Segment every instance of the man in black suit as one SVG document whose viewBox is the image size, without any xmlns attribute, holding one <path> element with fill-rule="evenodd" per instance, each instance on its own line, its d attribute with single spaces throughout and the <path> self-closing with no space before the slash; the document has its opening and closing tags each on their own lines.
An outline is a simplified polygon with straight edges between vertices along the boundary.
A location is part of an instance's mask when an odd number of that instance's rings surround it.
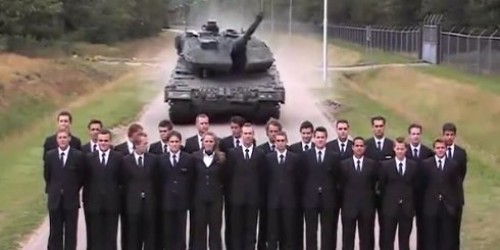
<svg viewBox="0 0 500 250">
<path fill-rule="evenodd" d="M 351 158 L 353 154 L 352 147 L 353 143 L 349 138 L 349 124 L 347 120 L 338 120 L 336 123 L 336 128 L 337 138 L 327 143 L 327 148 L 332 150 L 336 152 L 340 155 L 340 159 L 342 160 L 346 159 Z"/>
<path fill-rule="evenodd" d="M 267 227 L 268 223 L 267 222 L 267 197 L 264 196 L 268 195 L 265 192 L 261 194 L 263 196 L 263 200 L 259 209 L 258 224 L 259 229 L 258 231 L 258 235 L 257 250 L 267 250 Z M 266 134 L 268 138 L 268 142 L 266 142 L 258 146 L 257 148 L 265 153 L 265 155 L 270 154 L 268 153 L 274 152 L 275 148 L 274 142 L 276 133 L 282 130 L 282 125 L 276 118 L 271 118 L 266 124 L 265 128 L 266 130 Z M 263 190 L 268 190 L 265 186 Z"/>
<path fill-rule="evenodd" d="M 386 250 L 393 250 L 396 231 L 398 227 L 398 241 L 400 250 L 410 250 L 410 235 L 412 230 L 413 218 L 415 214 L 416 202 L 415 196 L 419 182 L 419 170 L 416 162 L 406 158 L 406 143 L 403 137 L 397 137 L 394 143 L 395 159 L 383 161 L 380 171 L 379 187 L 381 192 L 382 200 L 382 213 L 384 217 L 384 222 L 379 229 L 384 231 L 384 244 Z"/>
<path fill-rule="evenodd" d="M 290 250 L 294 249 L 295 242 L 296 210 L 298 206 L 298 185 L 300 161 L 300 155 L 287 150 L 287 136 L 284 131 L 280 131 L 275 136 L 276 151 L 266 155 L 267 179 L 268 231 L 268 250 L 274 250 L 278 249 Z"/>
<path fill-rule="evenodd" d="M 416 161 L 418 166 L 420 177 L 424 171 L 421 171 L 422 167 L 421 165 L 422 161 L 428 158 L 433 156 L 433 151 L 429 148 L 421 143 L 421 136 L 423 131 L 423 127 L 419 124 L 410 124 L 408 128 L 408 138 L 409 142 L 407 146 L 406 158 Z M 425 234 L 424 230 L 423 211 L 423 188 L 420 181 L 420 183 L 417 188 L 417 191 L 415 199 L 416 207 L 416 228 L 417 232 L 416 236 L 417 240 L 417 250 L 423 250 L 425 245 L 424 238 Z M 421 181 L 422 177 L 419 178 Z"/>
<path fill-rule="evenodd" d="M 189 138 L 187 138 L 183 150 L 184 151 L 190 154 L 202 149 L 202 137 L 210 128 L 208 115 L 204 114 L 198 114 L 195 121 L 198 132 L 197 134 Z M 193 250 L 193 242 L 195 235 L 194 228 L 195 230 L 194 215 L 195 212 L 193 207 L 189 209 L 189 220 L 190 224 L 189 235 L 189 245 L 188 249 Z"/>
<path fill-rule="evenodd" d="M 302 165 L 304 160 L 304 152 L 315 147 L 314 143 L 312 140 L 314 129 L 313 124 L 309 121 L 303 121 L 299 127 L 299 131 L 301 135 L 301 141 L 293 144 L 289 148 L 289 150 L 298 154 L 301 162 L 300 165 Z M 298 206 L 297 206 L 295 219 L 297 220 L 297 225 L 295 225 L 296 231 L 294 235 L 295 242 L 294 247 L 295 250 L 302 250 L 304 247 L 304 212 L 302 204 L 302 193 L 303 189 L 302 184 L 302 178 L 300 178 L 296 185 L 299 185 L 297 195 Z"/>
<path fill-rule="evenodd" d="M 82 147 L 82 151 L 85 155 L 86 154 L 93 152 L 98 151 L 98 144 L 97 139 L 99 132 L 103 127 L 103 125 L 101 121 L 96 119 L 91 119 L 88 124 L 87 126 L 89 134 L 89 138 L 90 138 L 89 142 L 83 145 Z M 87 210 L 85 210 L 84 213 L 85 216 L 86 232 L 87 250 L 91 250 L 92 249 L 91 245 L 92 239 L 91 241 L 90 226 L 90 219 L 89 221 L 90 216 L 87 214 Z"/>
<path fill-rule="evenodd" d="M 376 161 L 380 167 L 381 161 L 388 160 L 394 158 L 394 149 L 393 151 L 394 144 L 392 140 L 385 137 L 385 133 L 386 119 L 381 116 L 376 116 L 371 118 L 371 122 L 373 134 L 373 137 L 366 140 L 365 145 L 366 145 L 365 156 Z M 382 225 L 383 221 L 383 216 L 381 213 L 381 201 L 380 192 L 377 187 L 377 192 L 376 203 L 378 218 L 379 225 Z M 379 231 L 379 245 L 380 249 L 383 249 L 383 231 Z"/>
<path fill-rule="evenodd" d="M 159 191 L 159 198 L 161 211 L 162 235 L 162 249 L 186 249 L 186 234 L 187 212 L 191 205 L 193 192 L 195 164 L 193 156 L 180 150 L 182 138 L 181 134 L 176 131 L 171 131 L 166 138 L 168 143 L 169 152 L 160 156 Z"/>
<path fill-rule="evenodd" d="M 343 250 L 355 250 L 355 242 L 356 224 L 358 228 L 359 238 L 359 250 L 374 250 L 374 234 L 376 191 L 376 184 L 379 178 L 378 165 L 375 161 L 367 157 L 363 156 L 365 152 L 365 143 L 363 137 L 355 137 L 353 140 L 353 157 L 346 159 L 341 163 L 340 176 L 341 183 L 340 187 L 343 199 L 342 204 Z"/>
<path fill-rule="evenodd" d="M 305 213 L 306 235 L 306 249 L 317 249 L 317 245 L 318 217 L 320 217 L 321 231 L 320 233 L 322 250 L 336 250 L 337 240 L 338 210 L 339 203 L 338 190 L 339 155 L 335 152 L 326 149 L 326 142 L 328 134 L 326 128 L 320 126 L 315 129 L 314 134 L 314 139 L 315 147 L 305 152 L 305 160 L 300 173 L 303 184 L 303 192 L 302 203 Z"/>
<path fill-rule="evenodd" d="M 117 245 L 118 216 L 121 204 L 120 195 L 120 189 L 122 185 L 121 175 L 123 167 L 123 155 L 111 149 L 111 144 L 112 136 L 110 131 L 106 129 L 101 129 L 97 137 L 97 141 L 99 145 L 97 150 L 86 155 L 85 177 L 85 181 L 83 193 L 83 198 L 85 213 L 88 220 L 86 221 L 89 234 L 86 236 L 91 239 L 87 248 L 96 249 L 104 249 L 117 250 Z"/>
<path fill-rule="evenodd" d="M 131 155 L 134 151 L 134 146 L 132 142 L 134 135 L 143 131 L 143 127 L 137 123 L 133 123 L 128 127 L 127 134 L 127 140 L 124 142 L 118 145 L 113 148 L 114 150 L 120 152 L 124 156 Z M 128 227 L 126 211 L 125 211 L 127 207 L 125 201 L 125 194 L 126 193 L 122 192 L 122 199 L 121 197 L 122 202 L 120 214 L 120 222 L 121 242 L 122 250 L 129 250 L 128 245 L 127 234 L 128 236 L 127 229 Z M 129 249 L 132 250 L 134 249 Z"/>
<path fill-rule="evenodd" d="M 139 249 L 152 250 L 159 249 L 156 245 L 156 204 L 158 199 L 159 171 L 158 156 L 147 152 L 148 140 L 146 133 L 140 132 L 134 135 L 132 141 L 135 148 L 133 153 L 126 155 L 123 159 L 123 183 L 125 187 L 125 199 L 127 222 L 127 233 L 126 237 L 128 248 L 134 250 Z"/>
<path fill-rule="evenodd" d="M 70 129 L 73 120 L 72 117 L 71 113 L 67 111 L 61 111 L 57 116 L 57 129 L 58 131 L 63 130 L 67 131 L 69 135 L 69 145 L 73 148 L 79 150 L 81 150 L 81 140 L 76 136 L 71 134 Z M 58 146 L 56 136 L 55 134 L 47 137 L 46 138 L 43 145 L 43 159 L 45 159 L 45 155 L 49 150 L 57 148 Z"/>
<path fill-rule="evenodd" d="M 457 244 L 459 215 L 462 205 L 462 170 L 460 165 L 446 156 L 446 141 L 442 139 L 438 139 L 433 142 L 435 156 L 427 159 L 423 161 L 424 175 L 424 188 L 425 186 L 424 201 L 425 245 L 424 249 L 435 250 L 454 250 L 458 249 Z"/>
<path fill-rule="evenodd" d="M 184 151 L 190 154 L 199 150 L 202 149 L 202 135 L 208 131 L 210 127 L 209 122 L 209 117 L 205 114 L 199 114 L 196 118 L 196 125 L 198 132 L 197 134 L 191 137 L 186 139 L 185 145 L 184 147 Z"/>
<path fill-rule="evenodd" d="M 160 140 L 156 142 L 151 144 L 149 148 L 149 152 L 158 155 L 164 154 L 168 153 L 168 144 L 167 137 L 169 133 L 169 132 L 173 130 L 173 125 L 171 121 L 165 119 L 165 120 L 160 121 L 158 125 L 158 129 Z"/>
<path fill-rule="evenodd" d="M 228 158 L 228 173 L 231 196 L 230 202 L 231 208 L 232 238 L 232 250 L 255 250 L 256 235 L 258 211 L 264 198 L 262 195 L 265 191 L 265 161 L 265 156 L 264 152 L 253 145 L 254 134 L 254 130 L 251 124 L 247 123 L 242 127 L 242 146 L 229 151 Z"/>
<path fill-rule="evenodd" d="M 80 190 L 83 185 L 84 177 L 84 168 L 85 162 L 83 153 L 69 145 L 70 137 L 67 129 L 61 129 L 55 135 L 58 147 L 47 151 L 44 164 L 45 193 L 48 195 L 47 206 L 49 213 L 50 227 L 50 231 L 48 243 L 48 249 L 55 250 L 60 250 L 64 249 L 71 250 L 75 250 L 77 245 L 78 211 L 80 207 Z"/>
<path fill-rule="evenodd" d="M 220 140 L 219 149 L 226 154 L 232 149 L 242 146 L 242 137 L 241 139 L 242 131 L 242 127 L 246 122 L 244 118 L 240 116 L 232 116 L 229 121 L 230 123 L 231 135 L 224 138 Z M 232 238 L 231 233 L 231 224 L 230 217 L 231 219 L 230 211 L 230 207 L 231 209 L 229 198 L 230 190 L 228 190 L 228 183 L 225 183 L 224 188 L 224 205 L 225 233 L 225 244 L 227 249 L 230 250 L 232 246 L 231 241 Z M 255 138 L 253 144 L 256 145 Z M 224 181 L 227 181 L 226 177 Z"/>
<path fill-rule="evenodd" d="M 465 179 L 467 171 L 468 158 L 467 153 L 465 149 L 455 144 L 455 139 L 457 131 L 456 125 L 452 123 L 445 123 L 442 127 L 442 135 L 445 141 L 446 145 L 446 156 L 456 162 L 460 171 L 461 183 L 460 187 L 460 191 L 461 205 L 458 212 L 458 217 L 456 237 L 456 248 L 459 249 L 460 247 L 460 232 L 463 208 L 465 201 L 463 183 Z"/>
</svg>

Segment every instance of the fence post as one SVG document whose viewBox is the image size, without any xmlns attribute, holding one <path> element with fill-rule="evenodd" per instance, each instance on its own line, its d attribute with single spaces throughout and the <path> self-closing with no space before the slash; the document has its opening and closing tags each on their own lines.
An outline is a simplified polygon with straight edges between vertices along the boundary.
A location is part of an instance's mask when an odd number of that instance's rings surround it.
<svg viewBox="0 0 500 250">
<path fill-rule="evenodd" d="M 366 43 L 365 49 L 365 53 L 368 53 L 369 63 L 372 63 L 372 48 L 371 44 L 372 38 L 372 30 L 370 25 L 368 25 L 365 27 L 366 33 L 366 40 L 365 45 Z"/>
<path fill-rule="evenodd" d="M 493 37 L 497 34 L 498 30 L 497 28 L 489 37 L 488 45 L 489 49 L 488 58 L 488 73 L 491 73 L 492 69 L 492 46 Z"/>
<path fill-rule="evenodd" d="M 477 47 L 478 51 L 477 56 L 477 73 L 479 74 L 481 71 L 481 46 L 480 42 L 484 33 L 487 31 L 485 30 L 483 30 L 477 37 Z"/>
</svg>

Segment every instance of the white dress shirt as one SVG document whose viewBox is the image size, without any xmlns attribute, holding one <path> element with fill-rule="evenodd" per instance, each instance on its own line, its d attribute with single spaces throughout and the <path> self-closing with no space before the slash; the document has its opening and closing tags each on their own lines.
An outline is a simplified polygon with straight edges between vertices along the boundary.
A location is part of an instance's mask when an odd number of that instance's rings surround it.
<svg viewBox="0 0 500 250">
<path fill-rule="evenodd" d="M 311 149 L 312 149 L 312 142 L 311 141 L 308 143 L 302 142 L 302 147 L 303 151 L 307 150 L 305 148 L 306 144 L 308 146 L 308 150 Z"/>
<path fill-rule="evenodd" d="M 215 152 L 214 151 L 211 155 L 207 155 L 204 150 L 203 153 L 203 161 L 206 167 L 209 168 L 212 163 L 214 159 Z"/>
<path fill-rule="evenodd" d="M 179 163 L 180 157 L 180 150 L 178 151 L 174 153 L 175 152 L 170 152 L 170 162 L 173 168 L 174 164 L 174 157 L 175 155 L 175 159 L 177 163 Z"/>
<path fill-rule="evenodd" d="M 321 153 L 321 162 L 324 162 L 325 153 L 326 149 L 325 151 L 326 148 L 324 148 L 320 149 L 316 147 L 315 149 L 316 153 L 315 158 L 318 159 L 319 153 L 320 151 Z"/>
<path fill-rule="evenodd" d="M 103 163 L 102 162 L 102 158 L 104 153 L 104 160 L 105 158 L 104 165 L 108 164 L 107 163 L 109 158 L 110 149 L 109 149 L 105 152 L 104 152 L 99 149 L 98 150 L 99 158 L 99 162 Z"/>
<path fill-rule="evenodd" d="M 341 152 L 343 152 L 347 151 L 348 141 L 348 139 L 344 140 L 346 141 L 341 141 L 340 139 L 336 141 L 338 141 L 338 146 L 340 151 L 341 149 Z M 344 144 L 344 147 L 342 147 L 342 144 Z"/>
<path fill-rule="evenodd" d="M 285 162 L 286 158 L 287 151 L 286 149 L 282 152 L 277 151 L 277 159 L 279 164 L 281 159 L 281 157 L 279 156 L 283 155 L 283 162 Z"/>
<path fill-rule="evenodd" d="M 400 160 L 396 158 L 395 157 L 396 163 L 396 169 L 399 174 L 399 164 L 402 163 L 402 175 L 403 173 L 403 176 L 406 171 L 406 158 L 402 159 L 404 160 Z"/>
<path fill-rule="evenodd" d="M 411 155 L 413 156 L 416 148 L 417 151 L 417 156 L 421 155 L 420 154 L 421 144 L 416 145 L 418 146 L 410 145 L 411 151 Z"/>
<path fill-rule="evenodd" d="M 94 152 L 94 144 L 97 151 L 98 149 L 99 151 L 99 147 L 97 142 L 90 141 L 90 151 L 93 152 Z"/>
<path fill-rule="evenodd" d="M 446 157 L 440 158 L 436 155 L 435 157 L 436 165 L 438 168 L 439 170 L 439 161 L 441 161 L 441 166 L 444 170 L 445 161 Z"/>
<path fill-rule="evenodd" d="M 59 160 L 61 158 L 61 154 L 64 153 L 63 160 L 63 167 L 66 164 L 69 152 L 69 150 L 70 146 L 69 146 L 64 150 L 63 150 L 60 148 L 58 148 L 58 156 Z"/>
<path fill-rule="evenodd" d="M 247 148 L 249 150 L 248 155 L 249 153 L 249 158 L 253 157 L 252 156 L 253 150 L 253 145 L 249 146 L 251 147 L 246 147 L 246 146 L 242 144 L 242 148 L 243 156 L 246 157 L 246 152 Z"/>
<path fill-rule="evenodd" d="M 127 140 L 127 144 L 129 152 L 130 153 L 134 152 L 134 147 L 133 143 L 129 140 Z"/>
<path fill-rule="evenodd" d="M 134 154 L 137 165 L 139 166 L 139 157 L 142 157 L 142 161 L 144 167 L 145 165 L 145 154 L 140 154 L 142 155 L 136 154 L 138 153 L 134 151 L 134 153 L 132 154 Z"/>
<path fill-rule="evenodd" d="M 363 169 L 363 162 L 364 158 L 363 156 L 360 158 L 355 157 L 357 156 L 353 156 L 354 165 L 355 171 L 358 165 L 357 161 L 358 162 L 359 160 L 360 164 L 359 163 L 360 168 L 359 171 L 362 171 Z"/>
<path fill-rule="evenodd" d="M 380 139 L 376 138 L 374 138 L 375 140 L 375 146 L 378 147 L 378 142 L 380 142 L 380 149 L 383 149 L 384 147 L 385 137 L 384 137 Z"/>
</svg>

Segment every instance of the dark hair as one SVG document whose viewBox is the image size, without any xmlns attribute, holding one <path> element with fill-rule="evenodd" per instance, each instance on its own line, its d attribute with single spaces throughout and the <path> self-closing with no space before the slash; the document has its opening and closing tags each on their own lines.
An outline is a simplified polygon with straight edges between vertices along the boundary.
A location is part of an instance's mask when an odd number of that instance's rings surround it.
<svg viewBox="0 0 500 250">
<path fill-rule="evenodd" d="M 288 134 L 284 131 L 278 131 L 275 136 L 284 136 L 286 140 L 288 138 L 287 135 Z"/>
<path fill-rule="evenodd" d="M 143 138 L 148 136 L 147 135 L 145 132 L 141 131 L 140 131 L 136 133 L 135 133 L 132 138 L 132 142 L 134 146 L 138 146 L 142 141 Z"/>
<path fill-rule="evenodd" d="M 300 126 L 299 131 L 302 131 L 302 129 L 307 129 L 309 128 L 314 131 L 314 127 L 312 123 L 311 122 L 306 120 L 307 121 L 303 121 Z"/>
<path fill-rule="evenodd" d="M 363 142 L 363 146 L 365 143 L 365 139 L 364 138 L 360 136 L 355 136 L 357 137 L 354 137 L 352 141 L 353 141 L 353 145 L 356 141 L 361 140 Z"/>
<path fill-rule="evenodd" d="M 166 119 L 162 120 L 161 120 L 158 125 L 158 127 L 165 127 L 169 130 L 172 130 L 173 129 L 173 125 L 171 121 Z"/>
<path fill-rule="evenodd" d="M 409 125 L 408 130 L 408 134 L 410 133 L 411 129 L 416 128 L 420 130 L 421 132 L 423 129 L 422 125 L 414 123 L 413 123 Z"/>
<path fill-rule="evenodd" d="M 109 135 L 111 140 L 112 135 L 111 131 L 108 129 L 104 128 L 100 130 L 99 133 L 101 135 Z"/>
<path fill-rule="evenodd" d="M 343 123 L 347 125 L 349 128 L 349 122 L 345 119 L 341 119 L 336 121 L 336 126 L 337 126 L 341 123 Z"/>
<path fill-rule="evenodd" d="M 60 120 L 58 119 L 62 116 L 68 116 L 69 121 L 71 124 L 73 120 L 72 117 L 71 113 L 68 111 L 63 111 L 59 112 L 57 116 L 57 120 Z"/>
<path fill-rule="evenodd" d="M 399 144 L 403 143 L 401 144 L 406 144 L 405 139 L 404 137 L 398 137 L 396 138 L 395 138 L 394 142 L 397 143 L 401 143 Z"/>
<path fill-rule="evenodd" d="M 102 129 L 103 125 L 103 124 L 101 120 L 95 119 L 91 119 L 88 124 L 87 127 L 89 129 L 91 128 L 89 127 L 93 124 L 99 124 Z"/>
<path fill-rule="evenodd" d="M 325 136 L 328 136 L 328 132 L 326 128 L 322 126 L 317 127 L 314 131 L 314 135 L 316 135 L 317 132 L 321 132 L 325 133 Z"/>
<path fill-rule="evenodd" d="M 140 124 L 136 123 L 134 123 L 129 126 L 127 134 L 129 138 L 133 137 L 135 133 L 142 131 L 143 129 L 143 128 Z"/>
<path fill-rule="evenodd" d="M 195 119 L 195 124 L 197 124 L 200 117 L 201 118 L 205 118 L 209 119 L 208 115 L 204 114 L 205 113 L 201 113 L 197 115 Z"/>
<path fill-rule="evenodd" d="M 169 132 L 166 137 L 167 141 L 169 141 L 171 137 L 175 136 L 176 137 L 181 141 L 182 141 L 182 137 L 181 133 L 175 130 L 173 130 Z"/>
<path fill-rule="evenodd" d="M 457 129 L 456 125 L 450 122 L 448 122 L 444 124 L 443 123 L 442 130 L 443 133 L 448 131 L 449 132 L 453 132 L 455 135 L 457 131 Z"/>
<path fill-rule="evenodd" d="M 230 119 L 230 123 L 234 123 L 238 125 L 240 127 L 241 127 L 245 124 L 246 120 L 241 116 L 232 116 Z"/>
<path fill-rule="evenodd" d="M 274 118 L 270 118 L 266 124 L 265 128 L 266 130 L 267 131 L 272 124 L 272 126 L 276 126 L 280 129 L 278 130 L 282 130 L 282 125 L 278 120 Z"/>
<path fill-rule="evenodd" d="M 385 126 L 386 122 L 386 119 L 382 116 L 374 116 L 376 117 L 372 117 L 371 120 L 371 124 L 374 125 L 374 122 L 378 120 L 378 121 L 382 121 Z"/>
</svg>

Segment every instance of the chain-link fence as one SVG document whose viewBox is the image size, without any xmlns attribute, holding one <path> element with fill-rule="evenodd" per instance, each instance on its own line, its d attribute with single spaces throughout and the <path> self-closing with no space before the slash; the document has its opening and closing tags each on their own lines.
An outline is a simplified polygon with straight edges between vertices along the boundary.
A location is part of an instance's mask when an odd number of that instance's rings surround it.
<svg viewBox="0 0 500 250">
<path fill-rule="evenodd" d="M 480 74 L 500 74 L 500 32 L 497 31 L 472 29 L 470 30 L 463 28 L 453 28 L 449 31 L 442 31 L 440 45 L 441 62 L 459 67 L 460 69 Z"/>
</svg>

